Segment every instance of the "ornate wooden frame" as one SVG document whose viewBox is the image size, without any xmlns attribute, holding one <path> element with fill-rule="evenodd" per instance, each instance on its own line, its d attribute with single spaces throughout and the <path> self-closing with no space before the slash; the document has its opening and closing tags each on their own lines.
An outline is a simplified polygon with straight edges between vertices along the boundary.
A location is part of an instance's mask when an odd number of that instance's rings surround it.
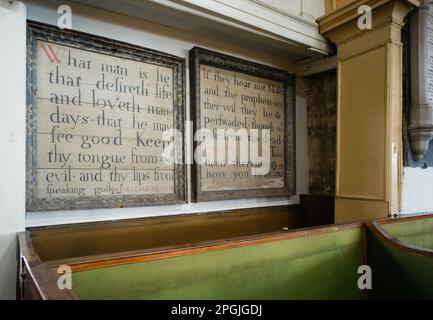
<svg viewBox="0 0 433 320">
<path fill-rule="evenodd" d="M 296 159 L 295 122 L 295 76 L 290 74 L 285 71 L 267 66 L 251 62 L 198 47 L 194 47 L 189 53 L 190 87 L 190 97 L 191 119 L 193 123 L 194 132 L 200 129 L 200 115 L 201 111 L 200 94 L 200 64 L 203 63 L 212 66 L 284 83 L 284 89 L 285 93 L 284 102 L 285 109 L 284 158 L 285 173 L 284 180 L 284 187 L 282 188 L 236 190 L 224 191 L 202 191 L 202 180 L 200 166 L 194 163 L 192 167 L 192 187 L 193 199 L 197 202 L 213 200 L 221 200 L 247 198 L 256 197 L 287 196 L 296 194 Z M 197 142 L 194 142 L 194 151 L 197 146 Z"/>
<path fill-rule="evenodd" d="M 81 197 L 70 199 L 58 199 L 38 198 L 36 193 L 37 187 L 36 173 L 38 168 L 37 164 L 36 113 L 37 108 L 35 96 L 37 88 L 36 77 L 36 58 L 37 40 L 47 41 L 76 48 L 142 62 L 173 68 L 174 106 L 174 111 L 173 115 L 174 127 L 184 135 L 185 82 L 184 68 L 185 60 L 179 57 L 129 44 L 71 30 L 61 30 L 55 27 L 32 21 L 28 21 L 27 36 L 27 130 L 26 157 L 26 211 L 41 211 L 125 207 L 182 203 L 186 203 L 186 172 L 184 164 L 175 164 L 174 175 L 175 192 L 171 194 L 138 195 Z M 184 157 L 184 149 L 182 149 L 182 160 Z"/>
</svg>

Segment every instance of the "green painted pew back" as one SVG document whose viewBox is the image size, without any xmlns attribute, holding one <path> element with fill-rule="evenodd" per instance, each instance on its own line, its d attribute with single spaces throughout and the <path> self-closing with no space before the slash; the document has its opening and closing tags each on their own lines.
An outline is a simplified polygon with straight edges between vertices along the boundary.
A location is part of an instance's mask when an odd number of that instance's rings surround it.
<svg viewBox="0 0 433 320">
<path fill-rule="evenodd" d="M 414 248 L 406 247 L 406 245 L 428 246 L 432 245 L 429 239 L 428 231 L 431 226 L 432 218 L 392 223 L 380 225 L 386 235 L 397 238 L 399 242 L 391 241 L 383 236 L 374 228 L 369 228 L 366 234 L 367 248 L 367 261 L 372 270 L 372 282 L 373 288 L 369 292 L 369 299 L 433 299 L 433 255 Z"/>
<path fill-rule="evenodd" d="M 399 240 L 405 243 L 413 245 L 419 247 L 429 249 L 433 249 L 433 216 L 429 216 L 421 219 L 408 220 L 399 222 L 381 224 L 382 228 L 390 235 Z"/>
<path fill-rule="evenodd" d="M 73 291 L 81 299 L 362 299 L 365 293 L 357 287 L 358 276 L 357 269 L 363 262 L 363 227 L 359 226 L 350 229 L 310 235 L 304 235 L 299 237 L 218 250 L 148 261 L 73 272 Z"/>
</svg>

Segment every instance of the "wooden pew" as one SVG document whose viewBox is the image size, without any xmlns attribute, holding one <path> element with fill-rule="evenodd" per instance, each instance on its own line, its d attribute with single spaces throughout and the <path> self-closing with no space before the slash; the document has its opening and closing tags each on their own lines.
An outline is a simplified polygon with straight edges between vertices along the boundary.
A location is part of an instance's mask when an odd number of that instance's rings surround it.
<svg viewBox="0 0 433 320">
<path fill-rule="evenodd" d="M 311 229 L 305 229 L 284 233 L 280 232 L 253 237 L 248 237 L 183 246 L 145 250 L 140 250 L 66 259 L 36 263 L 34 267 L 41 271 L 40 276 L 31 278 L 39 289 L 40 298 L 119 299 L 364 299 L 364 292 L 357 287 L 357 267 L 364 263 L 363 224 L 354 224 Z M 71 291 L 53 288 L 53 281 L 58 278 L 57 269 L 61 265 L 69 265 L 72 270 L 73 287 Z M 20 241 L 25 244 L 26 234 L 20 234 Z M 33 251 L 29 256 L 37 256 Z"/>
<path fill-rule="evenodd" d="M 373 289 L 369 294 L 370 299 L 433 299 L 433 215 L 421 216 L 374 222 L 368 224 L 367 241 L 367 257 L 368 265 L 373 269 Z"/>
<path fill-rule="evenodd" d="M 338 225 L 246 236 L 153 248 L 136 248 L 111 252 L 98 252 L 92 255 L 78 255 L 41 259 L 35 247 L 29 231 L 19 234 L 21 267 L 19 276 L 21 297 L 28 299 L 230 299 L 378 299 L 401 298 L 433 298 L 433 250 L 429 248 L 432 235 L 433 215 L 344 225 Z M 369 265 L 372 270 L 372 290 L 362 290 L 358 288 L 358 268 L 362 265 Z M 59 277 L 58 268 L 63 265 L 70 266 L 72 273 L 72 290 L 60 290 L 57 285 Z M 91 245 L 78 237 L 73 240 L 82 246 Z"/>
</svg>

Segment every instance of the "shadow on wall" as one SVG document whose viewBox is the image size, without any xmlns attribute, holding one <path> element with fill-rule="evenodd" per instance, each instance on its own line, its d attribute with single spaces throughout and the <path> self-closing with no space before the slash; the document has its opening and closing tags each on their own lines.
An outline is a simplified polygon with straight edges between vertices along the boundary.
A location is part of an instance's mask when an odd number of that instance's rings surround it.
<svg viewBox="0 0 433 320">
<path fill-rule="evenodd" d="M 16 255 L 16 246 L 17 242 L 15 232 L 10 234 L 0 235 L 0 299 L 11 299 L 15 298 L 15 293 L 12 289 L 16 287 L 16 278 L 12 276 L 10 270 L 16 270 L 17 266 Z"/>
</svg>

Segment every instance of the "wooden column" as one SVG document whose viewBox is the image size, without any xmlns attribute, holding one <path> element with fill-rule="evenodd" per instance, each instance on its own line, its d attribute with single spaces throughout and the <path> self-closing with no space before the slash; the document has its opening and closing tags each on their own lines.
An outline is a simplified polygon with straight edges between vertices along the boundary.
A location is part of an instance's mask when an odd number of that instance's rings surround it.
<svg viewBox="0 0 433 320">
<path fill-rule="evenodd" d="M 419 5 L 419 0 L 356 0 L 334 11 L 319 19 L 320 32 L 337 45 L 338 79 L 336 192 L 335 215 L 336 224 L 367 219 L 383 218 L 400 211 L 402 160 L 402 55 L 401 30 L 404 24 L 404 19 L 411 9 Z M 368 5 L 372 10 L 372 28 L 361 30 L 358 26 L 358 8 L 362 5 Z"/>
</svg>

